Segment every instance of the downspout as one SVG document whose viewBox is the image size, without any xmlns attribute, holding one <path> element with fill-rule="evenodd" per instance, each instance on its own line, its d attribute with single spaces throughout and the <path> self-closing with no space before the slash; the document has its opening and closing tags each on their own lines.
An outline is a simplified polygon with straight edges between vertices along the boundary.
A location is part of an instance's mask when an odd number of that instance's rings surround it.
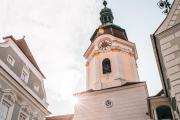
<svg viewBox="0 0 180 120">
<path fill-rule="evenodd" d="M 147 99 L 148 109 L 148 113 L 150 114 L 148 114 L 152 120 L 152 114 L 151 107 L 151 103 L 150 99 L 152 98 L 148 97 Z"/>
</svg>

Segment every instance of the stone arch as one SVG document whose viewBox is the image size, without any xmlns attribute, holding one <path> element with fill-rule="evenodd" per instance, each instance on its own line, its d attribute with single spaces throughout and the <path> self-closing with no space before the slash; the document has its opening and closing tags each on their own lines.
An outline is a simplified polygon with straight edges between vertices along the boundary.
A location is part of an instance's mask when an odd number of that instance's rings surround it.
<svg viewBox="0 0 180 120">
<path fill-rule="evenodd" d="M 158 106 L 156 109 L 157 116 L 158 120 L 168 119 L 171 120 L 172 119 L 173 120 L 172 111 L 171 113 L 171 108 L 169 106 L 165 105 L 160 105 L 162 106 Z"/>
</svg>

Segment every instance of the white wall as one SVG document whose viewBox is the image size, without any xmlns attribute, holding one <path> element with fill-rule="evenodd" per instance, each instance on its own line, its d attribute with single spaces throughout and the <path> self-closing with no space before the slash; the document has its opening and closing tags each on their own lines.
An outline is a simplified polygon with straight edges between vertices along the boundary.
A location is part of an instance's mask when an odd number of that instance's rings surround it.
<svg viewBox="0 0 180 120">
<path fill-rule="evenodd" d="M 147 96 L 146 85 L 143 83 L 139 83 L 139 84 L 127 86 L 128 87 L 121 87 L 103 90 L 89 93 L 84 93 L 86 94 L 79 95 L 79 102 L 76 104 L 75 109 L 75 113 L 74 120 L 146 120 L 146 112 L 148 112 L 147 103 L 147 99 L 146 101 Z M 110 99 L 113 103 L 113 106 L 110 108 L 106 108 L 105 103 L 106 100 Z"/>
</svg>

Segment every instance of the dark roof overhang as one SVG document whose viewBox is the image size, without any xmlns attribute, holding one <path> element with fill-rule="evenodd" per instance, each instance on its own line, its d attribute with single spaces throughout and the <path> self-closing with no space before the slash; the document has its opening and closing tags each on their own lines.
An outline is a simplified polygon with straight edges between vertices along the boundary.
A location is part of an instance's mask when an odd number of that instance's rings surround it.
<svg viewBox="0 0 180 120">
<path fill-rule="evenodd" d="M 97 37 L 98 37 L 105 34 L 109 34 L 113 36 L 121 39 L 125 40 L 129 41 L 128 40 L 125 29 L 121 28 L 121 27 L 114 24 L 109 24 L 107 25 L 99 26 L 93 34 L 90 40 L 91 40 L 92 43 Z M 104 33 L 102 34 L 98 33 L 99 29 L 104 29 Z"/>
</svg>

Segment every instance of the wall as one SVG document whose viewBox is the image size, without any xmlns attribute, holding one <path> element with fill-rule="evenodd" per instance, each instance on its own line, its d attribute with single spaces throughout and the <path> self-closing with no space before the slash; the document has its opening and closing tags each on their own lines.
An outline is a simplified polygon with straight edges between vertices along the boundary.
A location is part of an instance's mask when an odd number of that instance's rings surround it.
<svg viewBox="0 0 180 120">
<path fill-rule="evenodd" d="M 17 120 L 20 112 L 20 110 L 23 106 L 27 106 L 30 111 L 29 111 L 28 115 L 30 118 L 35 117 L 36 117 L 38 113 L 39 117 L 40 115 L 39 120 L 41 120 L 46 117 L 49 113 L 46 108 L 45 108 L 32 96 L 21 86 L 5 71 L 0 67 L 0 87 L 1 85 L 0 92 L 0 102 L 2 98 L 1 95 L 3 95 L 3 91 L 8 90 L 12 91 L 16 97 L 16 99 L 14 103 L 13 104 L 14 107 L 13 108 L 11 120 Z M 30 119 L 28 120 L 32 120 L 34 119 Z"/>
<path fill-rule="evenodd" d="M 75 111 L 74 120 L 145 120 L 147 116 L 146 117 L 146 112 L 148 112 L 147 103 L 147 99 L 146 101 L 147 96 L 147 92 L 145 83 L 137 83 L 139 84 L 127 86 L 114 88 L 92 92 L 77 95 L 78 99 L 78 103 L 75 106 Z M 113 106 L 109 108 L 108 109 L 105 105 L 105 101 L 107 100 L 111 100 L 113 104 Z"/>
<path fill-rule="evenodd" d="M 7 48 L 0 47 L 0 60 L 1 60 L 16 74 L 19 78 L 19 80 L 22 72 L 23 67 L 26 66 L 26 65 L 23 60 L 19 57 L 11 47 L 7 47 Z M 46 96 L 44 95 L 43 91 L 42 84 L 39 78 L 30 70 L 30 74 L 29 79 L 27 84 L 30 89 L 35 93 L 42 99 Z M 10 55 L 14 58 L 15 62 L 14 66 L 12 66 L 7 62 L 7 58 L 9 54 Z M 35 83 L 38 84 L 39 88 L 39 92 L 35 91 L 34 86 Z"/>
<path fill-rule="evenodd" d="M 162 61 L 163 71 L 166 77 L 165 82 L 167 85 L 167 89 L 169 85 L 169 89 L 171 97 L 175 97 L 180 110 L 180 107 L 180 72 L 180 24 L 178 24 L 161 33 L 157 35 L 156 35 L 158 50 L 160 56 Z"/>
<path fill-rule="evenodd" d="M 136 65 L 137 55 L 135 46 L 136 45 L 132 43 L 109 35 L 103 35 L 99 37 L 90 45 L 90 46 L 86 52 L 85 54 L 87 61 L 86 68 L 87 66 L 87 89 L 96 89 L 94 90 L 108 88 L 122 85 L 124 81 L 135 82 L 139 81 L 139 77 L 137 69 L 137 63 Z M 105 58 L 106 58 L 110 59 L 111 63 L 111 73 L 105 74 L 103 74 L 102 67 L 103 69 L 102 62 Z M 98 47 L 99 43 L 104 40 L 110 40 L 113 44 L 106 49 L 107 50 L 102 50 Z"/>
</svg>

